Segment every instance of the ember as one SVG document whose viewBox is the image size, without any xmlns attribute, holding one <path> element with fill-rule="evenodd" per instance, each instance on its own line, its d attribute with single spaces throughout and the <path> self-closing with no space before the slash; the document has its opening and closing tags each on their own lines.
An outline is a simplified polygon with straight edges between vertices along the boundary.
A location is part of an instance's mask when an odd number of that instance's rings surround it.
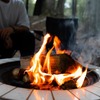
<svg viewBox="0 0 100 100">
<path fill-rule="evenodd" d="M 73 81 L 73 82 L 75 87 L 79 88 L 81 87 L 83 83 L 87 72 L 87 67 L 83 72 L 83 67 L 78 63 L 72 59 L 70 55 L 71 51 L 67 50 L 61 50 L 61 42 L 57 36 L 54 37 L 53 47 L 47 52 L 46 51 L 46 46 L 47 42 L 50 37 L 50 34 L 46 34 L 44 38 L 43 44 L 42 45 L 39 51 L 35 54 L 30 63 L 30 64 L 27 69 L 23 72 L 23 78 L 24 82 L 29 82 L 31 86 L 36 87 L 38 87 L 40 89 L 44 88 L 44 87 L 48 89 L 48 88 L 51 89 L 55 86 L 56 87 L 59 89 L 59 87 L 61 88 L 62 86 L 68 82 L 70 82 L 69 83 Z M 53 54 L 54 50 L 56 54 Z M 74 81 L 72 80 L 76 80 Z"/>
</svg>

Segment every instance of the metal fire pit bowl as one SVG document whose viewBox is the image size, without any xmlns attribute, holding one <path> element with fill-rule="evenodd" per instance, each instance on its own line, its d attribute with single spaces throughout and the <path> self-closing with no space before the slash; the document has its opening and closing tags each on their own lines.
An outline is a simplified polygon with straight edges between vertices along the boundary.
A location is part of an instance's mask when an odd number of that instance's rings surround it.
<svg viewBox="0 0 100 100">
<path fill-rule="evenodd" d="M 18 61 L 14 61 L 16 62 L 11 62 L 5 63 L 0 65 L 0 81 L 3 83 L 15 86 L 25 88 L 35 88 L 28 83 L 24 83 L 23 81 L 16 80 L 12 75 L 12 70 L 16 68 L 20 68 L 20 62 Z M 98 74 L 94 71 L 90 71 L 92 69 L 88 69 L 88 71 L 89 71 L 91 72 L 87 73 L 85 80 L 82 87 L 85 87 L 93 84 L 99 81 L 100 78 Z M 73 85 L 72 87 L 67 88 L 71 82 L 70 80 L 69 82 L 64 84 L 62 86 L 61 85 L 62 89 L 72 89 L 77 88 Z M 86 67 L 83 67 L 83 71 L 85 68 Z"/>
</svg>

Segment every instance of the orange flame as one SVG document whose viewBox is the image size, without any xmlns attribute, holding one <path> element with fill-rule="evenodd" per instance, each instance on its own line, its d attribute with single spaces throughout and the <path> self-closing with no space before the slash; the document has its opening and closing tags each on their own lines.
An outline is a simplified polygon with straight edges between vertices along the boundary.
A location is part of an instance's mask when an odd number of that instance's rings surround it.
<svg viewBox="0 0 100 100">
<path fill-rule="evenodd" d="M 56 52 L 56 54 L 64 54 L 65 53 L 69 55 L 71 54 L 71 51 L 69 50 L 61 50 L 61 42 L 57 36 L 55 36 L 54 39 L 54 45 Z"/>
<path fill-rule="evenodd" d="M 82 73 L 81 77 L 77 80 L 76 84 L 77 88 L 80 88 L 81 87 L 83 83 L 87 72 L 87 67 L 83 73 Z"/>
<path fill-rule="evenodd" d="M 50 61 L 50 54 L 52 53 L 53 49 L 55 49 L 57 54 L 61 54 L 65 53 L 70 54 L 71 52 L 72 51 L 65 50 L 61 50 L 60 45 L 61 47 L 61 42 L 57 36 L 54 37 L 54 41 L 53 46 L 46 55 L 46 56 L 43 66 L 41 63 L 40 57 L 43 53 L 44 52 L 46 51 L 46 45 L 48 40 L 50 36 L 50 34 L 46 34 L 44 37 L 44 40 L 42 45 L 40 49 L 34 56 L 31 61 L 31 65 L 30 63 L 31 68 L 28 70 L 26 70 L 29 75 L 31 82 L 32 85 L 35 85 L 40 86 L 44 84 L 51 84 L 53 81 L 54 79 L 59 86 L 60 86 L 66 82 L 72 79 L 80 77 L 77 81 L 76 85 L 78 86 L 76 87 L 81 87 L 83 82 L 86 75 L 86 70 L 83 74 L 82 71 L 82 69 L 79 65 L 77 69 L 77 70 L 70 74 L 66 73 L 62 74 L 52 74 L 51 70 Z M 45 71 L 46 68 L 46 73 Z"/>
</svg>

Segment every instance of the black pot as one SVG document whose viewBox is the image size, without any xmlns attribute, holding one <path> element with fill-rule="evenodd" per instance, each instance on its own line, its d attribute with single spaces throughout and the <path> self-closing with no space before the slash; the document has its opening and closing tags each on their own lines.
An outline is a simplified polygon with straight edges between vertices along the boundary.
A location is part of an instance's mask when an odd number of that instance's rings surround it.
<svg viewBox="0 0 100 100">
<path fill-rule="evenodd" d="M 59 36 L 58 37 L 61 41 L 63 45 L 64 50 L 65 49 L 69 49 L 73 50 L 75 46 L 76 40 L 76 34 L 78 27 L 78 18 L 59 18 L 47 17 L 46 22 L 46 29 L 47 33 L 49 33 L 54 36 L 57 35 L 55 36 Z"/>
</svg>

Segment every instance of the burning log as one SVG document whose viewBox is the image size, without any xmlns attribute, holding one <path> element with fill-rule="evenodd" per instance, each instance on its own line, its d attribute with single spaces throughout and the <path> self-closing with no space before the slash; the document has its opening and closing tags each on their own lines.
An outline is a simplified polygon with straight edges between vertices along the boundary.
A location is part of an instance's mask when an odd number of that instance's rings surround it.
<svg viewBox="0 0 100 100">
<path fill-rule="evenodd" d="M 66 73 L 70 73 L 69 74 L 76 70 L 77 70 L 77 69 L 79 66 L 82 67 L 81 64 L 80 64 L 73 60 L 71 56 L 66 54 L 58 54 L 54 55 L 51 55 L 50 58 L 50 65 L 52 74 Z M 43 66 L 45 58 L 45 55 L 41 55 L 41 59 L 40 57 L 41 61 L 42 66 Z M 48 66 L 45 66 L 45 68 L 43 68 L 46 73 L 46 67 Z"/>
<path fill-rule="evenodd" d="M 26 72 L 25 75 L 23 77 L 23 82 L 28 83 L 29 82 L 30 84 L 30 79 L 28 74 Z"/>
<path fill-rule="evenodd" d="M 76 85 L 76 81 L 75 80 L 71 80 L 67 82 L 66 81 L 63 85 L 59 86 L 64 90 L 69 89 L 73 89 L 77 88 Z"/>
<path fill-rule="evenodd" d="M 79 66 L 82 67 L 82 66 L 71 58 L 72 57 L 66 54 L 56 54 L 58 55 L 54 55 L 50 56 L 50 63 L 51 73 L 54 74 L 62 74 L 63 73 L 70 74 L 76 71 Z M 32 83 L 30 82 L 34 79 L 32 75 L 34 74 L 30 72 L 31 73 L 28 72 L 27 74 L 26 69 L 21 68 L 17 68 L 12 71 L 12 72 L 15 79 L 23 81 L 25 83 Z M 47 66 L 44 67 L 43 64 L 44 66 L 45 55 L 41 55 L 40 60 L 41 58 L 41 63 L 43 67 L 42 71 L 43 69 L 43 73 L 44 71 L 46 74 L 47 68 Z M 49 76 L 44 76 L 47 77 L 49 78 Z M 70 76 L 69 80 L 71 78 Z"/>
<path fill-rule="evenodd" d="M 72 79 L 66 82 L 60 86 L 61 88 L 65 90 L 68 89 L 73 89 L 77 88 L 77 84 L 76 86 L 77 80 L 79 78 L 74 78 L 76 79 Z M 83 83 L 82 87 L 88 86 L 90 83 L 89 79 L 86 77 Z M 90 80 L 92 81 L 91 78 Z"/>
<path fill-rule="evenodd" d="M 12 74 L 15 79 L 23 81 L 24 83 L 28 83 L 29 82 L 30 84 L 30 79 L 28 74 L 26 74 L 28 73 L 24 71 L 27 69 L 19 68 L 15 68 L 12 72 Z"/>
<path fill-rule="evenodd" d="M 24 74 L 25 69 L 15 68 L 12 72 L 13 75 L 15 79 L 22 79 L 22 78 Z"/>
</svg>

